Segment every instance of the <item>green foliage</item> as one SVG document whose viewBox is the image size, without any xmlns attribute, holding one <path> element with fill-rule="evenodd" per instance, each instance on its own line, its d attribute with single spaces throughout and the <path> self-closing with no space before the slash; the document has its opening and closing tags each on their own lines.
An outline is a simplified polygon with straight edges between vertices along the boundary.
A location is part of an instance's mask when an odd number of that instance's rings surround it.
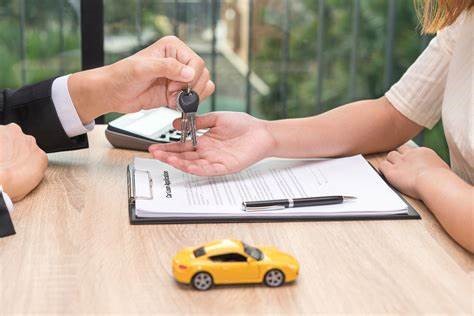
<svg viewBox="0 0 474 316">
<path fill-rule="evenodd" d="M 418 22 L 411 0 L 396 1 L 395 31 L 392 54 L 392 76 L 389 78 L 386 72 L 387 62 L 386 48 L 388 43 L 388 0 L 360 0 L 359 29 L 356 40 L 356 53 L 354 91 L 350 91 L 351 52 L 354 46 L 353 37 L 353 1 L 341 0 L 325 0 L 324 21 L 319 21 L 319 2 L 312 0 L 290 1 L 290 11 L 267 8 L 255 20 L 256 25 L 270 25 L 272 32 L 267 36 L 258 39 L 259 43 L 254 61 L 254 70 L 270 87 L 270 94 L 258 98 L 258 106 L 266 118 L 301 117 L 324 112 L 342 104 L 359 99 L 377 98 L 383 95 L 388 88 L 400 78 L 421 52 L 426 42 L 419 33 Z M 441 126 L 439 123 L 433 130 L 425 132 L 424 145 L 434 148 L 446 161 L 449 155 Z M 286 12 L 290 15 L 289 32 L 289 59 L 284 59 L 285 19 Z M 320 27 L 324 28 L 323 39 L 322 59 L 318 59 L 317 33 Z M 317 95 L 318 79 L 322 80 L 321 96 Z"/>
<path fill-rule="evenodd" d="M 274 118 L 285 116 L 293 117 L 322 112 L 349 101 L 350 61 L 353 44 L 352 23 L 353 11 L 352 2 L 337 0 L 325 0 L 324 21 L 318 21 L 319 9 L 317 1 L 306 0 L 300 2 L 301 6 L 294 5 L 290 11 L 290 36 L 289 58 L 286 62 L 282 55 L 284 37 L 283 22 L 286 12 L 280 12 L 280 25 L 275 25 L 276 32 L 271 36 L 260 39 L 262 43 L 255 59 L 255 70 L 271 87 L 271 93 L 258 101 L 266 116 Z M 387 1 L 361 0 L 360 5 L 360 15 L 359 30 L 356 42 L 356 73 L 354 99 L 379 97 L 388 88 L 384 86 L 385 50 L 387 43 Z M 394 42 L 392 83 L 400 77 L 421 51 L 421 41 L 416 29 L 416 17 L 409 0 L 397 2 L 396 32 Z M 323 37 L 322 59 L 318 61 L 317 33 L 319 28 L 324 28 Z M 282 113 L 276 109 L 284 98 L 282 85 L 286 85 L 288 113 Z M 322 81 L 321 107 L 317 107 L 317 81 L 321 75 Z M 286 64 L 287 73 L 281 71 L 283 67 L 275 67 L 275 64 Z M 265 14 L 263 14 L 256 23 L 265 23 Z M 275 61 L 269 64 L 269 60 Z"/>
<path fill-rule="evenodd" d="M 80 30 L 75 10 L 64 0 L 44 0 L 40 1 L 26 0 L 24 10 L 25 16 L 24 25 L 21 25 L 20 13 L 21 13 L 20 1 L 6 0 L 0 0 L 0 87 L 17 87 L 27 83 L 34 83 L 55 76 L 80 70 Z M 23 28 L 24 49 L 22 51 L 21 34 Z M 23 82 L 23 73 L 25 77 Z"/>
</svg>

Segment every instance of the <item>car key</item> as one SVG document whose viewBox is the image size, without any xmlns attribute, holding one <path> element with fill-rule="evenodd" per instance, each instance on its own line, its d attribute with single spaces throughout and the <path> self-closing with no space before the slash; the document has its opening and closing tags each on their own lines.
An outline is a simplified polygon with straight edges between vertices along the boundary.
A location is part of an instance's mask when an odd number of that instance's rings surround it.
<svg viewBox="0 0 474 316">
<path fill-rule="evenodd" d="M 185 142 L 189 134 L 191 136 L 193 147 L 197 147 L 196 127 L 195 120 L 195 116 L 198 109 L 199 103 L 199 97 L 197 93 L 188 87 L 180 92 L 177 99 L 177 107 L 182 113 L 181 128 L 182 132 L 181 137 L 181 142 Z"/>
<path fill-rule="evenodd" d="M 183 143 L 184 143 L 188 135 L 187 114 L 186 116 L 185 112 L 182 112 L 181 117 L 181 131 L 180 142 Z M 181 109 L 180 110 L 181 112 Z"/>
<path fill-rule="evenodd" d="M 182 93 L 187 93 L 188 95 L 191 91 L 189 84 L 188 87 L 185 91 L 184 89 L 178 94 L 177 101 L 177 106 L 178 110 L 182 112 L 181 115 L 181 135 L 180 139 L 181 143 L 185 142 L 188 136 L 189 125 L 188 124 L 188 117 L 185 112 L 181 107 L 180 105 L 182 101 L 180 98 Z"/>
</svg>

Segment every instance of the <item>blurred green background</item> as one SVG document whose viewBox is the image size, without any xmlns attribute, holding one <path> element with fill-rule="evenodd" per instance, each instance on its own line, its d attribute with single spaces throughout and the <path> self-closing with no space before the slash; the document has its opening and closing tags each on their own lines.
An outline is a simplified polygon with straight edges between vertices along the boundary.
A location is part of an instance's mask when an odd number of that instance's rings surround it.
<svg viewBox="0 0 474 316">
<path fill-rule="evenodd" d="M 221 110 L 247 111 L 256 116 L 269 119 L 314 115 L 354 100 L 380 97 L 400 78 L 429 42 L 430 37 L 420 35 L 419 24 L 411 0 L 207 0 L 169 1 L 149 0 L 104 0 L 104 46 L 106 64 L 130 55 L 164 35 L 176 34 L 204 57 L 213 72 L 217 92 L 200 106 L 200 111 Z M 76 71 L 81 68 L 80 0 L 0 0 L 0 88 L 11 88 Z M 445 161 L 450 159 L 440 122 L 434 129 L 425 131 L 415 139 L 418 144 L 433 148 Z M 110 114 L 105 119 L 110 120 L 118 115 Z"/>
</svg>

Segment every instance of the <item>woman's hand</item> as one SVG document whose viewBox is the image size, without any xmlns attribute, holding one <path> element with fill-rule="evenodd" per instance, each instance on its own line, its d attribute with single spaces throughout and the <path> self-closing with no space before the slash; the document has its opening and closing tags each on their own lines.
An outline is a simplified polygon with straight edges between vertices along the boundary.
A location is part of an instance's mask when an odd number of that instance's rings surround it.
<svg viewBox="0 0 474 316">
<path fill-rule="evenodd" d="M 87 124 L 100 115 L 110 112 L 130 113 L 161 106 L 175 107 L 178 92 L 189 85 L 199 94 L 201 100 L 205 99 L 214 92 L 215 87 L 213 82 L 202 58 L 200 57 L 178 38 L 173 36 L 167 36 L 135 54 L 111 65 L 77 73 L 71 75 L 68 81 L 68 86 L 71 97 L 82 122 Z"/>
<path fill-rule="evenodd" d="M 40 183 L 44 176 L 48 161 L 46 154 L 37 145 L 34 137 L 24 134 L 19 126 L 15 124 L 11 124 L 4 126 L 0 126 L 0 184 L 12 200 L 16 201 L 20 200 L 36 187 Z"/>
<path fill-rule="evenodd" d="M 397 188 L 400 191 L 414 198 L 420 199 L 419 186 L 419 179 L 437 169 L 445 169 L 450 170 L 449 166 L 432 150 L 426 147 L 416 148 L 405 145 L 394 151 L 390 152 L 387 156 L 386 160 L 381 163 L 380 170 L 391 184 Z"/>
<path fill-rule="evenodd" d="M 197 129 L 210 129 L 206 134 L 198 138 L 198 146 L 194 150 L 190 141 L 185 143 L 157 144 L 150 146 L 149 150 L 155 158 L 185 172 L 201 176 L 212 176 L 223 175 L 237 172 L 268 156 L 275 145 L 275 141 L 267 128 L 266 121 L 260 120 L 244 113 L 230 112 L 216 112 L 196 117 Z M 174 121 L 174 128 L 180 128 L 180 118 Z"/>
<path fill-rule="evenodd" d="M 380 166 L 380 170 L 385 176 L 389 182 L 402 192 L 415 198 L 422 200 L 450 235 L 462 246 L 472 253 L 474 252 L 474 243 L 472 225 L 474 214 L 472 206 L 472 198 L 474 194 L 474 188 L 450 170 L 449 166 L 432 150 L 427 148 L 413 148 L 405 145 L 394 151 L 390 152 L 386 160 Z"/>
</svg>

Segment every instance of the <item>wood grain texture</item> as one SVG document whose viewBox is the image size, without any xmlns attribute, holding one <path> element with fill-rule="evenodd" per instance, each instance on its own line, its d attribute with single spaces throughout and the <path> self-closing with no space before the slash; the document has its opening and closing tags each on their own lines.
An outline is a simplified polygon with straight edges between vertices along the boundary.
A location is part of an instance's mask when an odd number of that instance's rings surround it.
<svg viewBox="0 0 474 316">
<path fill-rule="evenodd" d="M 387 221 L 207 224 L 130 226 L 127 212 L 126 167 L 136 155 L 147 158 L 148 154 L 114 149 L 105 140 L 103 126 L 97 126 L 90 136 L 91 149 L 49 155 L 50 165 L 44 182 L 30 195 L 16 206 L 13 216 L 17 235 L 0 240 L 0 314 L 23 313 L 180 313 L 190 314 L 205 313 L 333 313 L 473 313 L 473 258 L 450 238 L 420 202 L 410 200 L 422 216 L 423 220 Z M 201 244 L 210 240 L 230 237 L 241 239 L 256 245 L 274 245 L 293 254 L 301 263 L 300 278 L 296 283 L 276 289 L 270 289 L 263 286 L 222 286 L 203 293 L 175 283 L 171 273 L 171 258 L 182 247 Z M 374 156 L 369 159 L 377 165 L 382 156 Z"/>
</svg>

